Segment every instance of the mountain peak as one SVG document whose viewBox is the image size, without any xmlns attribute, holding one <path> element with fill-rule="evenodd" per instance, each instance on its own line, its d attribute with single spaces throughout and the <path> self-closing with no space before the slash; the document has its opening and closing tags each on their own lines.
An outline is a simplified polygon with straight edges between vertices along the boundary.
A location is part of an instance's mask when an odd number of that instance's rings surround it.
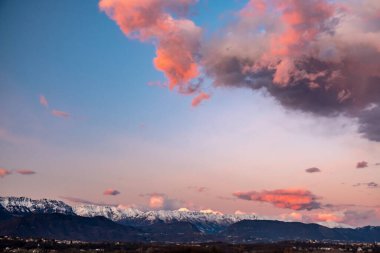
<svg viewBox="0 0 380 253">
<path fill-rule="evenodd" d="M 46 199 L 34 200 L 30 198 L 24 197 L 0 197 L 0 204 L 9 212 L 13 214 L 41 213 L 54 213 L 69 214 L 73 215 L 74 213 L 73 208 L 62 201 Z"/>
</svg>

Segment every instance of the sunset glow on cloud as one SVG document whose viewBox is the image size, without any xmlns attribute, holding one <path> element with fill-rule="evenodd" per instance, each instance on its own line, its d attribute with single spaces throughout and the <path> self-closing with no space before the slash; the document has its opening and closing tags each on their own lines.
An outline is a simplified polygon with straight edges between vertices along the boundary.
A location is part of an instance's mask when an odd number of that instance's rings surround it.
<svg viewBox="0 0 380 253">
<path fill-rule="evenodd" d="M 126 36 L 144 41 L 148 41 L 157 40 L 156 47 L 156 56 L 154 60 L 154 64 L 158 70 L 163 71 L 169 82 L 169 88 L 173 89 L 178 86 L 181 92 L 192 92 L 192 88 L 187 84 L 199 75 L 198 67 L 195 58 L 195 54 L 198 50 L 201 31 L 191 20 L 181 17 L 185 15 L 189 6 L 197 2 L 193 0 L 151 0 L 147 1 L 133 0 L 129 1 L 117 0 L 100 0 L 99 5 L 100 9 L 106 12 L 115 21 Z M 175 13 L 182 18 L 176 19 L 170 13 L 170 11 Z"/>
<path fill-rule="evenodd" d="M 277 207 L 282 208 L 287 208 L 295 210 L 308 210 L 317 209 L 321 208 L 321 204 L 317 201 L 318 197 L 311 193 L 310 191 L 302 189 L 280 189 L 276 190 L 268 191 L 255 192 L 257 191 L 243 192 L 236 192 L 232 194 L 240 199 L 254 201 L 265 202 L 270 203 Z"/>
<path fill-rule="evenodd" d="M 67 118 L 71 115 L 68 113 L 63 111 L 55 110 L 55 109 L 51 111 L 51 114 L 54 116 L 63 118 Z"/>
<path fill-rule="evenodd" d="M 201 102 L 210 98 L 210 95 L 206 93 L 202 92 L 200 93 L 195 97 L 193 98 L 192 102 L 192 106 L 194 107 L 198 106 Z"/>
<path fill-rule="evenodd" d="M 106 190 L 102 193 L 105 195 L 109 195 L 112 196 L 119 195 L 120 193 L 118 190 L 112 189 L 111 188 Z"/>
<path fill-rule="evenodd" d="M 11 171 L 8 170 L 3 168 L 0 168 L 0 177 L 4 177 L 11 174 Z"/>
<path fill-rule="evenodd" d="M 44 95 L 40 95 L 39 100 L 40 104 L 43 106 L 48 108 L 49 106 L 48 102 L 45 96 Z"/>
</svg>

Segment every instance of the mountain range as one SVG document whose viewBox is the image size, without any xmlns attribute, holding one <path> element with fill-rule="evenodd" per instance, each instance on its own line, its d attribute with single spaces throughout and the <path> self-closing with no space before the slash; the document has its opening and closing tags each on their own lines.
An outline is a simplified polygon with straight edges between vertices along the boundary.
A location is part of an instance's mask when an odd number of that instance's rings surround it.
<svg viewBox="0 0 380 253">
<path fill-rule="evenodd" d="M 306 224 L 298 222 L 288 222 L 269 220 L 263 220 L 254 215 L 242 215 L 222 214 L 194 211 L 142 211 L 132 208 L 119 208 L 114 206 L 82 205 L 73 207 L 61 201 L 44 199 L 38 200 L 22 197 L 0 197 L 0 235 L 90 241 L 134 241 L 149 242 L 153 241 L 168 242 L 192 242 L 213 241 L 246 242 L 294 240 L 323 240 L 372 242 L 380 241 L 380 227 L 369 226 L 360 228 L 331 228 L 315 224 Z"/>
</svg>

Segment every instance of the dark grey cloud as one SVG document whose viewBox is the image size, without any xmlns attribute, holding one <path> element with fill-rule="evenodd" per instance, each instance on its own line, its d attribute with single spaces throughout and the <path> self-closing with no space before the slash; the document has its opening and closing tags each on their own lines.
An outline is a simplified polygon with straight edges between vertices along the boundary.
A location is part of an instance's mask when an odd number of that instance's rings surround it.
<svg viewBox="0 0 380 253">
<path fill-rule="evenodd" d="M 307 173 L 318 173 L 322 171 L 318 168 L 316 167 L 312 167 L 305 170 Z"/>
<path fill-rule="evenodd" d="M 343 115 L 357 119 L 359 126 L 358 131 L 366 138 L 373 141 L 380 141 L 380 51 L 377 46 L 380 39 L 380 27 L 374 23 L 380 23 L 380 18 L 368 20 L 368 10 L 364 10 L 364 6 L 356 5 L 352 14 L 329 3 L 329 1 L 285 1 L 289 9 L 284 9 L 275 4 L 278 1 L 266 2 L 274 5 L 261 12 L 254 9 L 253 4 L 248 4 L 241 12 L 249 15 L 240 15 L 221 33 L 203 47 L 202 61 L 205 72 L 212 80 L 216 87 L 243 87 L 262 92 L 274 98 L 285 108 L 315 115 L 331 117 L 332 116 Z M 288 11 L 296 14 L 303 19 L 302 25 L 298 24 L 286 23 L 285 19 L 280 16 Z M 314 37 L 305 39 L 305 34 Z M 356 31 L 354 27 L 363 27 Z M 372 9 L 374 17 L 376 11 Z M 374 108 L 368 110 L 369 105 Z M 358 36 L 363 39 L 354 39 Z"/>
<path fill-rule="evenodd" d="M 358 119 L 359 119 L 359 125 L 360 123 L 359 131 L 363 136 L 370 140 L 376 141 L 380 142 L 380 106 L 376 106 L 376 107 L 369 109 L 363 111 L 360 115 Z"/>
<path fill-rule="evenodd" d="M 357 183 L 353 185 L 353 187 L 366 186 L 369 188 L 379 188 L 379 184 L 378 184 L 374 182 L 370 182 L 366 183 Z"/>
<path fill-rule="evenodd" d="M 356 166 L 356 168 L 358 168 L 359 169 L 368 167 L 368 162 L 364 161 L 360 161 L 362 162 L 358 162 Z"/>
</svg>

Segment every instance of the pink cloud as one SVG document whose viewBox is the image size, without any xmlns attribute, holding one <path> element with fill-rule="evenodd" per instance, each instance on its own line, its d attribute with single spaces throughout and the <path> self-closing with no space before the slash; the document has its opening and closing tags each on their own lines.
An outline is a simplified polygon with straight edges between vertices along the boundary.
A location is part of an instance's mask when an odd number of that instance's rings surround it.
<svg viewBox="0 0 380 253">
<path fill-rule="evenodd" d="M 152 195 L 151 197 L 150 195 L 149 203 L 149 207 L 153 208 L 154 209 L 162 209 L 164 205 L 165 202 L 164 197 L 165 196 L 159 195 Z"/>
<path fill-rule="evenodd" d="M 232 194 L 239 199 L 254 201 L 270 203 L 275 206 L 279 208 L 287 208 L 295 210 L 308 210 L 317 209 L 321 208 L 321 203 L 317 201 L 318 197 L 317 197 L 309 191 L 304 189 L 277 189 L 279 190 L 263 191 L 259 192 L 255 191 L 243 192 L 236 192 Z"/>
<path fill-rule="evenodd" d="M 156 49 L 156 57 L 153 61 L 156 68 L 164 73 L 168 80 L 170 89 L 177 87 L 183 91 L 190 91 L 192 88 L 189 81 L 199 76 L 199 71 L 195 55 L 199 49 L 200 43 L 201 29 L 194 24 L 191 20 L 184 18 L 189 7 L 197 1 L 193 0 L 150 0 L 146 1 L 136 0 L 123 1 L 119 0 L 101 0 L 98 7 L 107 14 L 110 18 L 114 20 L 127 37 L 144 41 L 155 41 Z M 175 12 L 176 16 L 170 15 Z"/>
<path fill-rule="evenodd" d="M 180 208 L 185 207 L 190 205 L 181 200 L 173 198 L 171 198 L 165 194 L 161 193 L 150 193 L 148 194 L 141 194 L 142 197 L 148 197 L 148 206 L 150 209 L 161 210 L 177 210 Z"/>
<path fill-rule="evenodd" d="M 48 101 L 47 100 L 45 96 L 44 95 L 40 95 L 39 98 L 39 100 L 40 104 L 47 108 L 49 107 Z"/>
<path fill-rule="evenodd" d="M 58 117 L 64 118 L 68 118 L 70 115 L 70 114 L 66 112 L 53 109 L 51 112 L 52 115 Z"/>
<path fill-rule="evenodd" d="M 0 177 L 4 177 L 9 175 L 13 173 L 9 170 L 2 168 L 0 168 Z"/>
<path fill-rule="evenodd" d="M 105 195 L 113 196 L 121 194 L 120 193 L 118 190 L 112 189 L 111 188 L 106 190 L 102 193 Z"/>
<path fill-rule="evenodd" d="M 291 221 L 302 221 L 303 217 L 304 216 L 300 213 L 296 212 L 290 212 L 292 213 L 284 214 L 280 215 L 280 216 L 282 220 Z"/>
<path fill-rule="evenodd" d="M 197 106 L 205 100 L 209 99 L 210 97 L 210 95 L 204 92 L 200 92 L 197 96 L 193 98 L 192 102 L 192 106 L 195 107 Z"/>
<path fill-rule="evenodd" d="M 344 219 L 345 218 L 341 216 L 343 215 L 339 213 L 335 213 L 323 212 L 324 213 L 319 213 L 312 215 L 311 216 L 312 221 L 317 222 L 338 222 L 338 223 L 343 221 Z"/>
<path fill-rule="evenodd" d="M 36 172 L 32 170 L 24 169 L 19 169 L 21 170 L 16 170 L 16 173 L 23 175 L 31 175 L 36 174 Z"/>
</svg>

